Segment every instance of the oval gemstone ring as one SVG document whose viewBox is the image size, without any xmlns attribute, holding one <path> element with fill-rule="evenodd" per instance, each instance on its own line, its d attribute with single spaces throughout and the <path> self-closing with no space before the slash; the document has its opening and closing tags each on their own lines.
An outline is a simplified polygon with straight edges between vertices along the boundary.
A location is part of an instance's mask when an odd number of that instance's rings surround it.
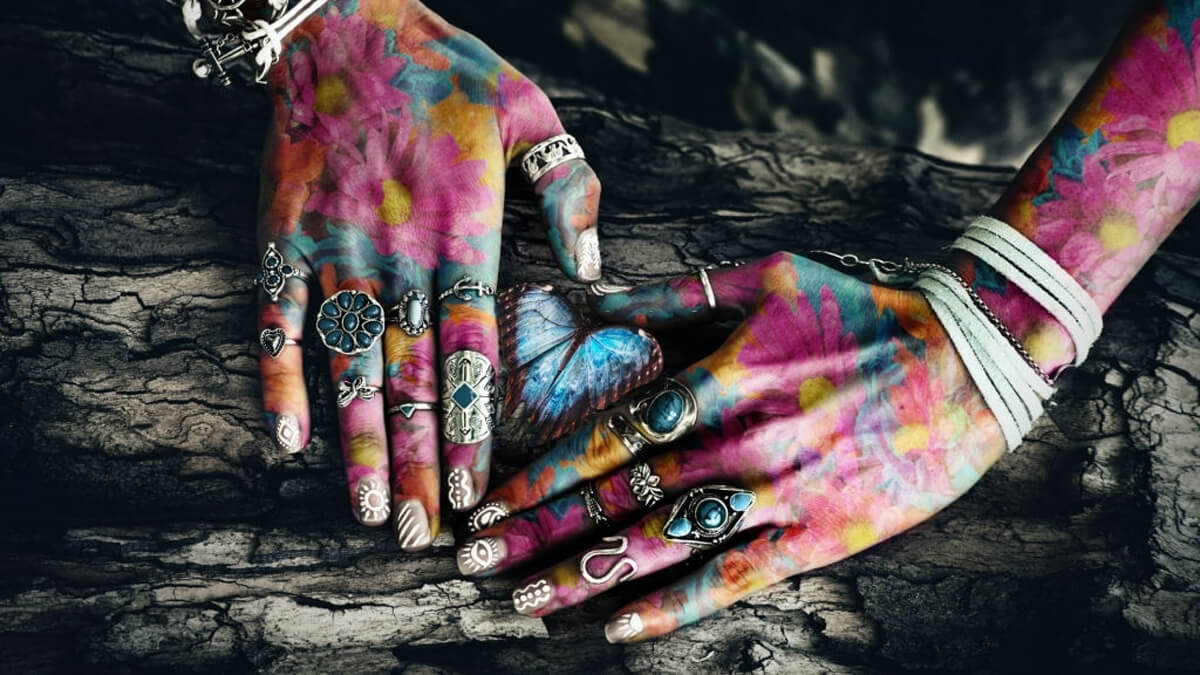
<svg viewBox="0 0 1200 675">
<path fill-rule="evenodd" d="M 326 299 L 319 308 L 316 326 L 323 343 L 330 349 L 345 355 L 352 355 L 362 353 L 374 346 L 384 331 L 384 309 L 375 299 L 365 292 L 354 290 L 343 290 Z"/>
</svg>

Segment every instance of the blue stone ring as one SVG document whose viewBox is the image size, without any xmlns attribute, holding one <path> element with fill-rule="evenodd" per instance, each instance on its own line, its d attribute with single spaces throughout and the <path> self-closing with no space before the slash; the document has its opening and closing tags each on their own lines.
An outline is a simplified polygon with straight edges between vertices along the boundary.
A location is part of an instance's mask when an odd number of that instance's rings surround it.
<svg viewBox="0 0 1200 675">
<path fill-rule="evenodd" d="M 481 442 L 491 436 L 494 419 L 495 374 L 491 361 L 482 353 L 471 350 L 460 350 L 449 355 L 443 363 L 441 408 L 442 412 L 442 434 L 448 441 L 459 444 L 473 444 Z"/>
<path fill-rule="evenodd" d="M 343 290 L 326 299 L 321 305 L 317 313 L 316 328 L 324 344 L 331 350 L 346 355 L 352 355 L 364 352 L 374 346 L 384 332 L 384 309 L 374 298 L 364 292 L 355 290 Z"/>
<path fill-rule="evenodd" d="M 664 538 L 669 541 L 684 544 L 698 549 L 712 547 L 724 542 L 737 532 L 745 514 L 754 506 L 755 496 L 753 492 L 727 485 L 709 485 L 690 490 L 673 505 L 664 530 Z"/>
<path fill-rule="evenodd" d="M 695 426 L 698 412 L 696 398 L 686 385 L 676 379 L 668 379 L 656 390 L 616 410 L 608 419 L 609 427 L 620 436 L 631 454 L 636 455 L 646 443 L 661 445 L 671 442 L 690 432 Z"/>
</svg>

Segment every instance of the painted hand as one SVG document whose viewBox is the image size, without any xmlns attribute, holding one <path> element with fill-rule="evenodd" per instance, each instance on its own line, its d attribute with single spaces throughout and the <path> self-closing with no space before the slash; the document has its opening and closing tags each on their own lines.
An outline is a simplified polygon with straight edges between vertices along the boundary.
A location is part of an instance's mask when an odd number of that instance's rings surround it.
<svg viewBox="0 0 1200 675">
<path fill-rule="evenodd" d="M 410 551 L 428 546 L 439 524 L 439 440 L 450 504 L 456 509 L 471 508 L 486 489 L 491 450 L 489 392 L 498 355 L 493 291 L 497 278 L 506 167 L 531 147 L 564 131 L 544 92 L 472 36 L 455 29 L 418 2 L 406 0 L 336 0 L 303 24 L 284 43 L 285 58 L 268 75 L 274 116 L 265 148 L 259 240 L 264 262 L 259 323 L 264 351 L 261 362 L 266 419 L 281 449 L 296 453 L 309 442 L 311 428 L 300 350 L 292 345 L 304 337 L 308 309 L 315 309 L 306 327 L 330 349 L 331 377 L 339 399 L 340 432 L 354 515 L 366 525 L 380 525 L 393 518 L 400 547 Z M 600 184 L 584 160 L 571 158 L 550 170 L 534 185 L 548 223 L 551 247 L 566 275 L 578 281 L 595 280 L 601 273 L 596 228 Z"/>
<path fill-rule="evenodd" d="M 779 253 L 743 267 L 709 272 L 716 308 L 743 313 L 745 319 L 719 350 L 675 376 L 675 385 L 604 414 L 492 492 L 477 513 L 479 523 L 488 527 L 461 548 L 457 559 L 464 574 L 491 574 L 549 553 L 554 544 L 609 534 L 587 550 L 523 581 L 513 595 L 517 612 L 538 616 L 584 601 L 619 584 L 685 562 L 695 551 L 716 552 L 696 572 L 621 609 L 605 628 L 610 641 L 634 641 L 665 634 L 787 577 L 838 561 L 923 521 L 964 493 L 1004 452 L 1004 440 L 942 328 L 919 293 L 872 285 L 796 255 Z M 709 319 L 713 313 L 700 279 L 694 275 L 598 298 L 596 310 L 607 318 L 651 329 Z M 641 438 L 667 439 L 681 437 L 668 451 L 652 456 L 653 443 L 637 450 Z"/>
</svg>

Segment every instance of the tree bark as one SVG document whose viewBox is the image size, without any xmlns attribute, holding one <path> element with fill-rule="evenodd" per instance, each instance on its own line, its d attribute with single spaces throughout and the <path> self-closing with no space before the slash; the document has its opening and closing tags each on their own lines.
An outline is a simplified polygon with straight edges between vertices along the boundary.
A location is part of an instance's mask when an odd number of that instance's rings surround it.
<svg viewBox="0 0 1200 675">
<path fill-rule="evenodd" d="M 1200 659 L 1200 252 L 1193 216 L 1166 243 L 1106 317 L 1105 332 L 1087 364 L 1064 377 L 1053 405 L 1019 450 L 1004 459 L 966 496 L 922 526 L 837 565 L 791 580 L 665 639 L 625 648 L 604 643 L 601 626 L 609 611 L 650 587 L 645 582 L 543 621 L 517 616 L 508 599 L 515 579 L 465 580 L 456 573 L 448 532 L 425 554 L 401 554 L 385 531 L 357 527 L 347 508 L 323 353 L 306 348 L 315 429 L 313 446 L 299 457 L 277 457 L 261 421 L 252 289 L 258 157 L 267 111 L 260 93 L 245 85 L 221 90 L 196 81 L 174 11 L 153 0 L 138 0 L 118 13 L 106 3 L 81 4 L 73 11 L 27 2 L 0 29 L 0 53 L 16 92 L 3 107 L 6 149 L 0 159 L 0 505 L 0 671 L 167 670 L 494 672 L 886 672 L 904 669 L 1188 670 Z M 997 196 L 1013 171 L 950 164 L 904 149 L 816 146 L 794 136 L 707 130 L 648 112 L 519 64 L 546 88 L 603 180 L 602 241 L 608 278 L 632 283 L 689 271 L 691 265 L 819 248 L 927 260 Z M 506 213 L 502 280 L 565 283 L 555 269 L 529 189 L 513 177 Z M 662 335 L 671 370 L 717 346 L 723 331 L 718 325 L 697 339 Z M 516 446 L 501 450 L 497 472 L 509 471 L 529 457 Z"/>
</svg>

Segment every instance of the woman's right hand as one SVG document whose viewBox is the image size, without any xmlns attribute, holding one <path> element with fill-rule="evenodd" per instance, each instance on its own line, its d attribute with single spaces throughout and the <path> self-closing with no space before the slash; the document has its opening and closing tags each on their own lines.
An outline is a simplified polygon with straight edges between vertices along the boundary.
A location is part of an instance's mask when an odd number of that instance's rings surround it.
<svg viewBox="0 0 1200 675">
<path fill-rule="evenodd" d="M 339 0 L 330 3 L 286 38 L 283 60 L 268 74 L 273 117 L 263 161 L 262 212 L 258 231 L 263 263 L 259 319 L 264 405 L 267 423 L 283 451 L 298 452 L 310 442 L 311 426 L 300 349 L 292 346 L 314 332 L 330 350 L 331 380 L 339 398 L 339 424 L 353 514 L 365 525 L 381 525 L 394 513 L 396 539 L 404 550 L 424 549 L 439 530 L 439 483 L 445 484 L 452 509 L 470 509 L 487 488 L 491 443 L 490 400 L 498 354 L 494 296 L 498 270 L 506 168 L 532 146 L 564 133 L 556 112 L 541 90 L 477 39 L 456 29 L 415 0 Z M 600 278 L 596 227 L 600 184 L 585 160 L 569 158 L 541 177 L 534 187 L 548 222 L 550 246 L 567 277 L 584 282 Z"/>
</svg>

